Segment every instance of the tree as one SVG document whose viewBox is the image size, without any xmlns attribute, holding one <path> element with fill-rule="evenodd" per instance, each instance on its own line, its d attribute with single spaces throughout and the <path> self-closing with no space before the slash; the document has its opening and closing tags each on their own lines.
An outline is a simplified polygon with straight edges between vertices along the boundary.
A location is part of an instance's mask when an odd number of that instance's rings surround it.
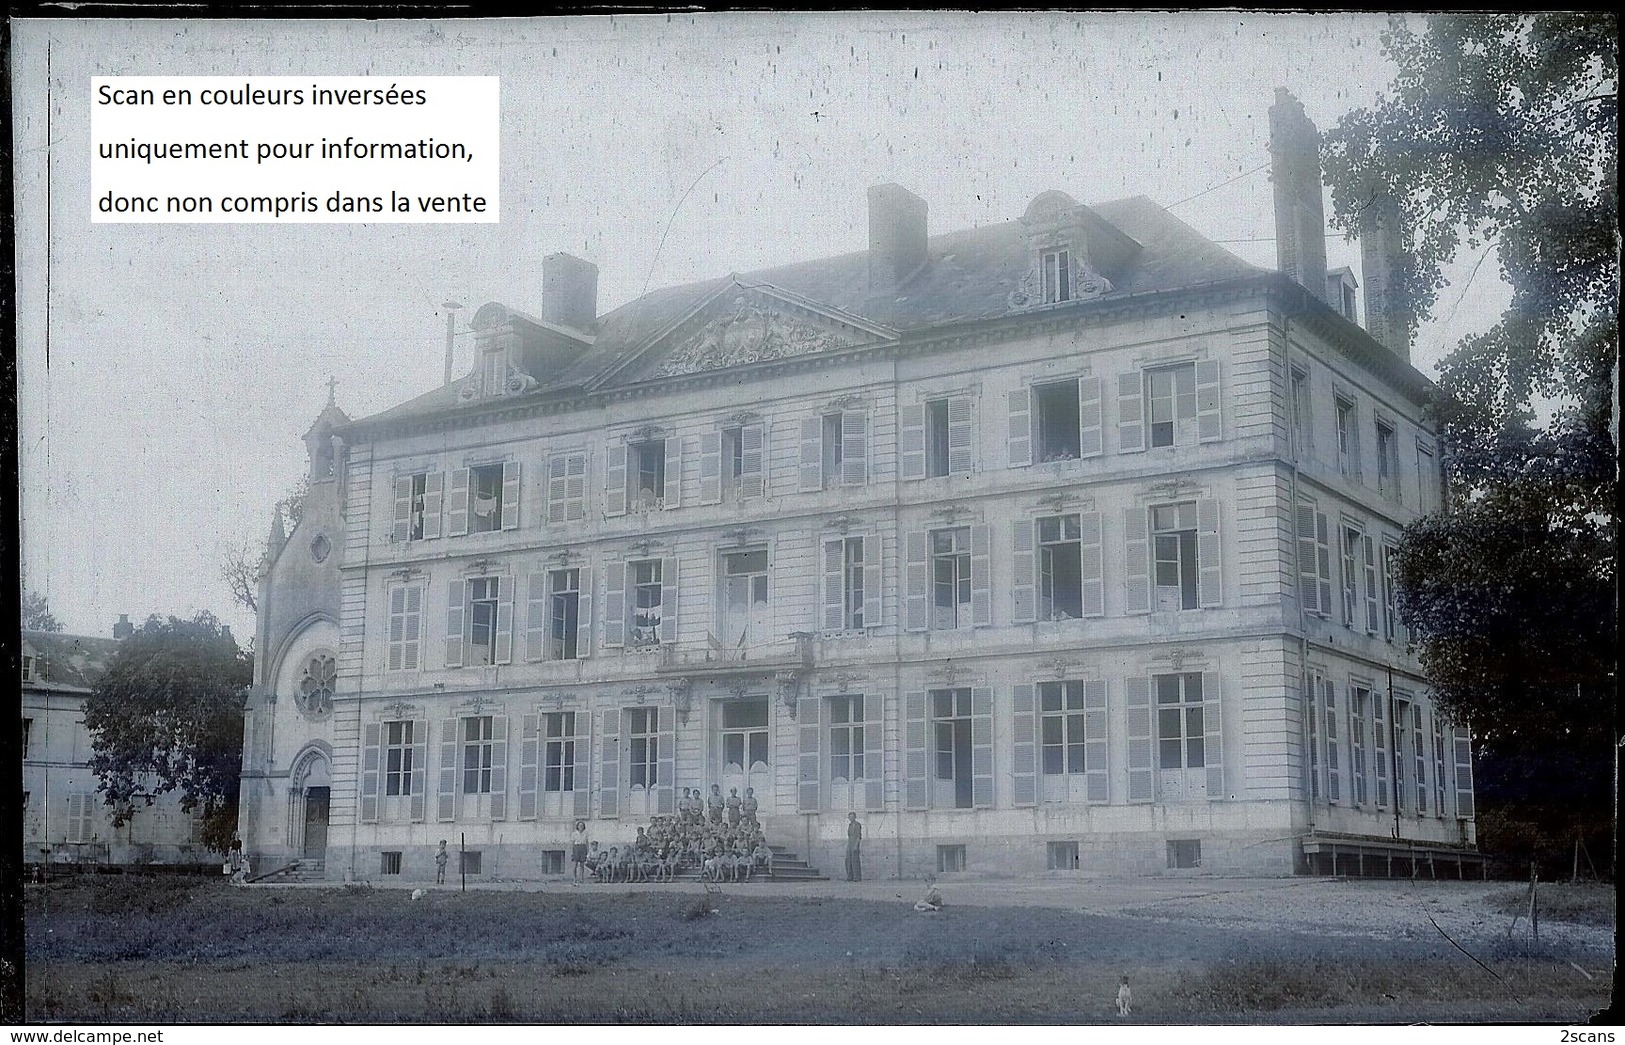
<svg viewBox="0 0 1625 1045">
<path fill-rule="evenodd" d="M 22 625 L 25 630 L 52 632 L 61 632 L 65 629 L 49 610 L 48 602 L 45 597 L 24 587 L 22 591 Z"/>
<path fill-rule="evenodd" d="M 265 540 L 244 542 L 228 550 L 221 559 L 220 576 L 226 583 L 233 600 L 252 612 L 257 612 L 257 588 L 262 565 L 266 562 L 269 548 Z M 310 489 L 308 475 L 302 475 L 276 505 L 282 511 L 287 531 L 291 533 L 301 519 L 303 505 Z"/>
<path fill-rule="evenodd" d="M 1383 45 L 1399 69 L 1391 91 L 1374 108 L 1350 113 L 1323 140 L 1323 158 L 1339 228 L 1358 233 L 1368 208 L 1381 201 L 1396 207 L 1412 252 L 1393 289 L 1399 311 L 1426 319 L 1437 306 L 1447 264 L 1493 253 L 1512 292 L 1510 306 L 1491 329 L 1466 338 L 1441 363 L 1439 392 L 1430 408 L 1447 444 L 1448 506 L 1407 528 L 1399 558 L 1400 602 L 1441 705 L 1472 726 L 1478 746 L 1482 823 L 1504 830 L 1481 837 L 1487 848 L 1520 836 L 1528 849 L 1541 848 L 1540 826 L 1561 822 L 1560 832 L 1609 824 L 1617 609 L 1615 603 L 1617 454 L 1612 412 L 1617 365 L 1617 19 L 1609 14 L 1433 16 L 1420 34 L 1402 20 L 1391 20 Z"/>
<path fill-rule="evenodd" d="M 84 701 L 84 721 L 94 749 L 89 763 L 117 826 L 129 821 L 140 804 L 151 805 L 159 794 L 179 792 L 184 811 L 202 810 L 204 843 L 214 849 L 228 849 L 235 830 L 243 738 L 243 706 L 252 678 L 252 663 L 218 619 L 205 611 L 188 620 L 153 616 L 119 644 L 107 671 Z"/>
</svg>

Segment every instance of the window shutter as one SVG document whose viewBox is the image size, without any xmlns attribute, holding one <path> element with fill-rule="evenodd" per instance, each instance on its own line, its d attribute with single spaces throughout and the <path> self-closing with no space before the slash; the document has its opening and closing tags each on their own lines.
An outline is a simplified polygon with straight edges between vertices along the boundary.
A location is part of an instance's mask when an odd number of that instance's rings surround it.
<svg viewBox="0 0 1625 1045">
<path fill-rule="evenodd" d="M 538 813 L 538 784 L 540 745 L 540 714 L 530 713 L 522 716 L 522 729 L 518 819 L 522 821 L 536 820 Z"/>
<path fill-rule="evenodd" d="M 796 709 L 798 748 L 797 811 L 801 813 L 817 813 L 820 808 L 820 785 L 821 735 L 823 726 L 820 720 L 820 710 L 823 702 L 817 697 L 804 696 L 797 699 Z"/>
<path fill-rule="evenodd" d="M 457 468 L 450 473 L 450 481 L 447 496 L 447 519 L 446 534 L 450 537 L 466 535 L 469 529 L 469 486 L 470 470 L 466 468 Z"/>
<path fill-rule="evenodd" d="M 397 477 L 394 483 L 394 511 L 391 535 L 392 542 L 405 544 L 410 538 L 410 520 L 412 496 L 413 477 L 409 475 Z"/>
<path fill-rule="evenodd" d="M 1103 393 L 1101 379 L 1097 376 L 1086 376 L 1079 379 L 1079 416 L 1080 458 L 1099 456 L 1103 453 Z"/>
<path fill-rule="evenodd" d="M 502 530 L 513 530 L 518 528 L 520 519 L 521 467 L 519 462 L 504 462 L 503 467 L 503 482 L 501 500 Z"/>
<path fill-rule="evenodd" d="M 492 766 L 490 804 L 491 820 L 501 820 L 506 818 L 507 785 L 506 780 L 506 764 L 508 749 L 508 716 L 492 716 Z"/>
<path fill-rule="evenodd" d="M 1107 804 L 1110 800 L 1110 764 L 1109 759 L 1107 685 L 1104 680 L 1092 680 L 1085 683 L 1085 757 L 1086 801 L 1091 804 Z"/>
<path fill-rule="evenodd" d="M 546 655 L 546 639 L 548 631 L 547 571 L 538 570 L 528 575 L 528 590 L 525 641 L 526 660 L 532 662 L 543 660 Z"/>
<path fill-rule="evenodd" d="M 1318 598 L 1317 548 L 1316 539 L 1316 514 L 1312 506 L 1300 503 L 1296 508 L 1297 551 L 1301 608 L 1305 613 L 1320 614 L 1324 612 Z"/>
<path fill-rule="evenodd" d="M 1018 684 L 1013 687 L 1012 750 L 1012 804 L 1016 807 L 1030 807 L 1037 804 L 1036 687 L 1031 684 Z"/>
<path fill-rule="evenodd" d="M 1207 797 L 1210 801 L 1226 799 L 1222 718 L 1222 690 L 1220 676 L 1218 672 L 1202 672 L 1203 699 L 1204 749 Z"/>
<path fill-rule="evenodd" d="M 972 691 L 972 800 L 974 808 L 993 808 L 996 804 L 994 773 L 993 689 L 989 687 L 974 687 Z"/>
<path fill-rule="evenodd" d="M 822 464 L 823 448 L 823 418 L 819 416 L 802 418 L 800 429 L 799 490 L 803 492 L 817 492 L 823 488 Z"/>
<path fill-rule="evenodd" d="M 1321 715 L 1327 802 L 1334 805 L 1341 803 L 1341 758 L 1338 731 L 1338 721 L 1334 683 L 1330 679 L 1316 678 L 1314 682 L 1316 696 L 1322 709 Z"/>
<path fill-rule="evenodd" d="M 424 630 L 423 606 L 425 587 L 421 585 L 412 585 L 406 589 L 405 607 L 407 621 L 411 627 L 403 629 L 402 669 L 414 671 L 419 669 Z"/>
<path fill-rule="evenodd" d="M 512 659 L 514 621 L 514 584 L 510 578 L 503 578 L 498 581 L 498 600 L 494 662 L 499 665 L 511 663 Z"/>
<path fill-rule="evenodd" d="M 627 478 L 628 464 L 631 448 L 628 444 L 624 444 L 618 447 L 610 447 L 606 457 L 605 480 L 605 514 L 611 516 L 619 516 L 627 513 Z"/>
<path fill-rule="evenodd" d="M 1032 391 L 1029 387 L 1008 392 L 1008 431 L 1007 438 L 1009 467 L 1028 467 L 1032 462 L 1033 435 L 1032 430 Z"/>
<path fill-rule="evenodd" d="M 1387 698 L 1384 694 L 1373 692 L 1371 698 L 1373 710 L 1374 736 L 1374 769 L 1376 804 L 1379 809 L 1387 808 L 1389 803 L 1388 788 L 1390 761 L 1389 750 L 1390 734 L 1387 722 Z"/>
<path fill-rule="evenodd" d="M 1150 681 L 1145 675 L 1125 678 L 1124 700 L 1126 709 L 1128 790 L 1127 800 L 1131 805 L 1154 802 L 1154 775 Z"/>
<path fill-rule="evenodd" d="M 722 434 L 718 430 L 701 433 L 700 442 L 700 504 L 716 504 L 721 502 L 721 454 Z"/>
<path fill-rule="evenodd" d="M 766 453 L 765 426 L 759 423 L 744 425 L 741 429 L 741 495 L 748 498 L 761 497 L 765 494 Z"/>
<path fill-rule="evenodd" d="M 1325 513 L 1315 512 L 1316 563 L 1318 598 L 1321 616 L 1330 618 L 1333 613 L 1331 571 L 1331 562 L 1328 521 Z"/>
<path fill-rule="evenodd" d="M 439 766 L 439 782 L 437 812 L 437 821 L 451 821 L 456 819 L 456 803 L 458 788 L 458 731 L 459 719 L 449 718 L 442 721 Z"/>
<path fill-rule="evenodd" d="M 565 522 L 577 522 L 584 521 L 586 514 L 586 494 L 588 463 L 587 453 L 570 454 L 567 460 L 567 472 Z"/>
<path fill-rule="evenodd" d="M 929 766 L 926 709 L 928 694 L 924 691 L 910 691 L 905 694 L 904 767 L 904 807 L 910 810 L 923 810 L 929 808 Z"/>
<path fill-rule="evenodd" d="M 465 583 L 461 578 L 448 582 L 447 627 L 445 643 L 445 666 L 451 668 L 463 666 L 463 659 Z"/>
<path fill-rule="evenodd" d="M 410 817 L 413 823 L 423 823 L 426 818 L 426 790 L 428 734 L 428 719 L 412 721 L 414 741 L 412 748 L 412 768 L 410 776 Z"/>
<path fill-rule="evenodd" d="M 1146 614 L 1151 612 L 1151 591 L 1149 525 L 1148 508 L 1144 506 L 1130 506 L 1123 509 L 1126 554 L 1125 561 L 1125 586 L 1124 593 L 1126 614 Z"/>
<path fill-rule="evenodd" d="M 1101 513 L 1092 511 L 1080 513 L 1080 547 L 1082 610 L 1084 617 L 1104 617 L 1103 536 L 1103 521 Z"/>
<path fill-rule="evenodd" d="M 1363 544 L 1366 616 L 1367 630 L 1369 634 L 1378 635 L 1382 634 L 1380 592 L 1379 593 L 1375 543 L 1372 536 L 1366 534 L 1363 538 Z"/>
<path fill-rule="evenodd" d="M 573 731 L 572 792 L 573 816 L 578 819 L 585 819 L 591 815 L 591 788 L 592 762 L 590 756 L 590 712 L 580 711 L 572 713 Z"/>
<path fill-rule="evenodd" d="M 962 396 L 948 400 L 948 469 L 950 474 L 967 474 L 972 471 L 974 460 L 974 436 L 972 399 Z"/>
<path fill-rule="evenodd" d="M 1144 398 L 1142 371 L 1136 370 L 1119 376 L 1118 402 L 1119 406 L 1119 425 L 1118 432 L 1120 453 L 1145 451 Z"/>
<path fill-rule="evenodd" d="M 663 645 L 677 642 L 678 586 L 678 561 L 675 556 L 662 558 L 661 618 L 659 626 L 659 640 Z"/>
<path fill-rule="evenodd" d="M 364 726 L 361 781 L 361 821 L 365 823 L 376 823 L 379 818 L 379 788 L 381 740 L 381 726 L 377 723 L 371 723 Z"/>
<path fill-rule="evenodd" d="M 1222 605 L 1222 587 L 1221 544 L 1219 531 L 1220 515 L 1218 502 L 1213 499 L 1198 499 L 1197 504 L 1197 547 L 1199 571 L 1198 578 L 1199 605 L 1203 608 L 1214 608 Z"/>
<path fill-rule="evenodd" d="M 925 425 L 925 405 L 921 403 L 902 406 L 900 410 L 899 440 L 900 476 L 902 480 L 920 480 L 926 478 Z"/>
<path fill-rule="evenodd" d="M 1199 442 L 1208 442 L 1222 439 L 1219 361 L 1215 360 L 1196 362 L 1195 371 L 1198 436 Z"/>
<path fill-rule="evenodd" d="M 910 531 L 906 536 L 905 601 L 905 631 L 925 631 L 928 626 L 928 593 L 929 589 L 928 548 L 928 535 L 926 531 Z"/>
<path fill-rule="evenodd" d="M 443 523 L 442 518 L 445 490 L 446 475 L 442 472 L 432 472 L 427 475 L 425 485 L 424 518 L 424 539 L 432 539 L 441 537 Z"/>
<path fill-rule="evenodd" d="M 606 592 L 603 627 L 605 648 L 624 646 L 626 619 L 626 594 L 625 590 L 626 566 L 625 562 L 611 562 L 606 565 Z"/>
<path fill-rule="evenodd" d="M 864 733 L 864 772 L 866 809 L 870 811 L 881 811 L 884 807 L 884 761 L 885 741 L 883 717 L 883 698 L 878 694 L 865 694 L 864 699 L 865 720 Z"/>
<path fill-rule="evenodd" d="M 860 411 L 843 411 L 840 416 L 842 439 L 842 458 L 840 481 L 843 486 L 862 486 L 867 484 L 868 475 L 867 460 L 868 414 Z"/>
<path fill-rule="evenodd" d="M 393 671 L 403 669 L 404 648 L 406 637 L 404 633 L 405 621 L 406 588 L 398 587 L 390 590 L 389 605 L 389 613 L 390 621 L 388 651 L 386 657 L 386 670 Z"/>
<path fill-rule="evenodd" d="M 828 633 L 843 630 L 845 622 L 844 538 L 829 538 L 823 542 L 822 613 L 822 629 Z"/>
<path fill-rule="evenodd" d="M 546 522 L 550 525 L 563 524 L 566 520 L 566 510 L 568 499 L 569 475 L 569 459 L 565 455 L 555 454 L 548 460 L 547 497 Z"/>
<path fill-rule="evenodd" d="M 667 704 L 656 708 L 658 744 L 656 782 L 654 788 L 657 815 L 671 815 L 675 812 L 673 782 L 675 775 L 675 758 L 676 746 L 675 739 L 674 706 Z"/>
<path fill-rule="evenodd" d="M 1456 802 L 1456 815 L 1458 819 L 1472 819 L 1475 815 L 1475 804 L 1470 732 L 1466 727 L 1458 726 L 1453 728 Z"/>
<path fill-rule="evenodd" d="M 1032 623 L 1036 618 L 1036 560 L 1035 521 L 1030 519 L 1016 519 L 1013 525 L 1012 596 L 1012 624 Z"/>
<path fill-rule="evenodd" d="M 593 597 L 593 580 L 589 567 L 583 566 L 578 570 L 578 610 L 577 659 L 584 659 L 590 656 L 591 648 Z"/>
<path fill-rule="evenodd" d="M 971 531 L 972 617 L 973 627 L 985 627 L 992 625 L 991 602 L 991 544 L 990 527 L 986 525 L 973 525 Z"/>
<path fill-rule="evenodd" d="M 667 436 L 665 443 L 664 486 L 662 500 L 664 509 L 670 509 L 681 507 L 682 474 L 682 439 L 679 435 Z"/>
<path fill-rule="evenodd" d="M 599 814 L 605 818 L 617 818 L 619 814 L 619 738 L 621 711 L 611 708 L 603 710 L 599 744 L 600 752 Z"/>
<path fill-rule="evenodd" d="M 883 596 L 882 539 L 879 533 L 863 536 L 863 573 L 864 597 L 862 609 L 864 627 L 869 630 L 883 625 Z"/>
</svg>

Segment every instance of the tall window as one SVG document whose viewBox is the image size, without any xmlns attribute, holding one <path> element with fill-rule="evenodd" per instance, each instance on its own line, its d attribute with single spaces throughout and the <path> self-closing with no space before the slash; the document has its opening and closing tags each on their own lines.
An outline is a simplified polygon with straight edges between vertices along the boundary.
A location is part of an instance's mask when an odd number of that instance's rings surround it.
<svg viewBox="0 0 1625 1045">
<path fill-rule="evenodd" d="M 1363 535 L 1359 529 L 1346 526 L 1341 529 L 1343 534 L 1342 549 L 1342 592 L 1345 626 L 1356 630 L 1359 622 L 1359 603 L 1360 553 Z"/>
<path fill-rule="evenodd" d="M 1198 589 L 1199 567 L 1197 544 L 1197 509 L 1195 501 L 1154 507 L 1151 511 L 1154 563 L 1155 609 L 1198 609 Z"/>
<path fill-rule="evenodd" d="M 1376 443 L 1379 492 L 1391 497 L 1397 498 L 1400 492 L 1398 477 L 1397 445 L 1395 429 L 1378 421 L 1376 425 Z"/>
<path fill-rule="evenodd" d="M 1401 623 L 1399 617 L 1397 605 L 1397 592 L 1395 572 L 1395 561 L 1397 557 L 1397 549 L 1390 545 L 1384 544 L 1381 550 L 1384 594 L 1384 634 L 1387 639 L 1394 640 L 1400 638 Z"/>
<path fill-rule="evenodd" d="M 925 404 L 926 426 L 927 475 L 931 477 L 947 476 L 950 472 L 949 435 L 950 431 L 949 416 L 950 400 L 935 400 Z"/>
<path fill-rule="evenodd" d="M 1319 802 L 1322 797 L 1320 735 L 1318 724 L 1321 711 L 1317 698 L 1318 688 L 1318 677 L 1311 675 L 1304 679 L 1303 715 L 1307 736 L 1309 785 L 1310 801 Z"/>
<path fill-rule="evenodd" d="M 932 629 L 949 630 L 971 625 L 971 601 L 972 595 L 970 526 L 931 531 L 930 538 L 932 581 Z"/>
<path fill-rule="evenodd" d="M 386 796 L 402 796 L 411 794 L 411 778 L 413 770 L 414 745 L 421 738 L 415 737 L 415 722 L 409 721 L 392 721 L 385 723 L 384 776 L 385 792 Z"/>
<path fill-rule="evenodd" d="M 1034 407 L 1037 413 L 1038 461 L 1072 460 L 1081 456 L 1080 400 L 1078 380 L 1036 385 L 1033 390 Z"/>
<path fill-rule="evenodd" d="M 1409 726 L 1411 705 L 1409 701 L 1397 699 L 1392 701 L 1393 711 L 1393 735 L 1394 791 L 1396 807 L 1403 810 L 1410 788 L 1408 777 L 1412 771 L 1412 757 L 1408 749 L 1410 734 Z"/>
<path fill-rule="evenodd" d="M 1369 691 L 1357 686 L 1351 686 L 1349 690 L 1350 705 L 1349 736 L 1352 772 L 1352 801 L 1357 806 L 1365 806 L 1368 801 L 1366 751 L 1366 739 L 1369 721 L 1368 714 Z"/>
<path fill-rule="evenodd" d="M 1037 519 L 1039 586 L 1039 620 L 1064 620 L 1082 618 L 1081 532 L 1078 514 L 1062 515 Z"/>
<path fill-rule="evenodd" d="M 972 734 L 972 692 L 968 687 L 948 690 L 934 690 L 930 692 L 933 720 L 935 767 L 935 780 L 953 783 L 955 808 L 971 808 L 973 803 Z"/>
<path fill-rule="evenodd" d="M 658 781 L 659 742 L 657 709 L 652 707 L 627 709 L 630 775 L 629 780 L 630 786 L 653 787 Z"/>
<path fill-rule="evenodd" d="M 864 579 L 864 537 L 847 537 L 840 542 L 842 555 L 841 574 L 842 583 L 841 624 L 843 630 L 858 631 L 866 626 L 863 614 L 863 605 L 865 596 Z"/>
<path fill-rule="evenodd" d="M 630 446 L 628 480 L 629 484 L 628 503 L 637 508 L 659 508 L 663 503 L 665 482 L 666 440 L 662 438 L 634 444 Z"/>
<path fill-rule="evenodd" d="M 471 666 L 489 665 L 494 663 L 496 633 L 499 597 L 500 579 L 495 577 L 472 578 L 469 582 L 468 632 L 467 636 L 468 646 L 465 663 Z"/>
<path fill-rule="evenodd" d="M 1339 396 L 1335 401 L 1337 436 L 1337 447 L 1339 470 L 1342 475 L 1353 478 L 1358 475 L 1358 448 L 1354 403 Z"/>
<path fill-rule="evenodd" d="M 463 746 L 463 794 L 487 794 L 492 792 L 492 772 L 495 748 L 492 716 L 462 718 Z"/>
<path fill-rule="evenodd" d="M 1289 382 L 1290 406 L 1294 448 L 1299 456 L 1305 454 L 1311 446 L 1311 420 L 1308 372 L 1295 368 L 1290 369 Z"/>
<path fill-rule="evenodd" d="M 853 781 L 865 777 L 864 757 L 865 743 L 864 720 L 864 697 L 860 695 L 844 695 L 830 698 L 829 706 L 830 720 L 829 734 L 831 755 L 830 776 L 831 781 Z"/>
<path fill-rule="evenodd" d="M 1412 703 L 1411 710 L 1412 751 L 1415 761 L 1415 807 L 1417 815 L 1423 815 L 1427 812 L 1428 802 L 1427 775 L 1426 770 L 1428 759 L 1429 744 L 1424 732 L 1424 724 L 1422 708 L 1419 703 Z"/>
<path fill-rule="evenodd" d="M 505 356 L 502 351 L 488 351 L 483 354 L 482 367 L 483 395 L 494 396 L 503 394 L 505 390 L 506 375 Z"/>
<path fill-rule="evenodd" d="M 1433 717 L 1433 735 L 1435 795 L 1434 811 L 1437 816 L 1445 815 L 1446 808 L 1448 772 L 1447 767 L 1447 750 L 1443 727 L 1439 713 L 1435 710 Z"/>
<path fill-rule="evenodd" d="M 580 599 L 580 569 L 560 569 L 549 571 L 548 636 L 547 658 L 557 660 L 577 659 Z"/>
<path fill-rule="evenodd" d="M 1043 302 L 1048 303 L 1056 303 L 1068 301 L 1072 296 L 1072 286 L 1069 251 L 1064 248 L 1042 251 L 1040 262 L 1043 287 Z"/>
<path fill-rule="evenodd" d="M 1417 469 L 1420 499 L 1420 507 L 1423 513 L 1432 513 L 1439 509 L 1439 476 L 1434 466 L 1433 454 L 1431 450 L 1419 444 L 1417 448 Z"/>
<path fill-rule="evenodd" d="M 408 540 L 415 541 L 424 539 L 425 507 L 428 477 L 428 473 L 418 473 L 410 477 L 410 502 L 408 514 Z"/>
<path fill-rule="evenodd" d="M 423 589 L 421 585 L 396 586 L 390 590 L 389 621 L 388 670 L 416 671 L 420 666 Z"/>
<path fill-rule="evenodd" d="M 1334 683 L 1328 679 L 1321 679 L 1324 705 L 1325 752 L 1328 800 L 1333 803 L 1341 802 L 1341 754 L 1339 748 L 1339 719 Z"/>
<path fill-rule="evenodd" d="M 500 463 L 471 468 L 469 484 L 470 532 L 489 532 L 500 531 L 503 527 L 502 507 L 503 479 L 503 467 Z"/>
<path fill-rule="evenodd" d="M 29 758 L 31 746 L 31 737 L 33 718 L 22 718 L 22 757 L 25 759 Z"/>
<path fill-rule="evenodd" d="M 1158 763 L 1161 769 L 1200 768 L 1205 765 L 1202 677 L 1200 672 L 1155 675 L 1154 682 L 1157 704 Z"/>
<path fill-rule="evenodd" d="M 1146 370 L 1146 414 L 1150 428 L 1150 445 L 1155 448 L 1195 442 L 1196 437 L 1197 405 L 1195 363 L 1186 363 Z"/>
<path fill-rule="evenodd" d="M 1040 729 L 1042 772 L 1049 775 L 1075 774 L 1083 773 L 1085 768 L 1084 683 L 1080 681 L 1039 683 L 1038 690 L 1041 718 Z"/>
<path fill-rule="evenodd" d="M 842 413 L 836 412 L 822 416 L 822 475 L 825 488 L 840 485 L 845 453 L 844 438 L 842 428 Z"/>
<path fill-rule="evenodd" d="M 33 680 L 34 672 L 34 657 L 25 655 L 21 659 L 21 673 L 22 681 L 28 682 Z"/>
<path fill-rule="evenodd" d="M 586 454 L 577 452 L 552 455 L 548 463 L 548 523 L 560 524 L 585 520 L 586 478 Z"/>
<path fill-rule="evenodd" d="M 543 715 L 544 759 L 543 791 L 550 793 L 574 791 L 576 765 L 575 712 L 552 712 Z"/>
<path fill-rule="evenodd" d="M 633 590 L 631 605 L 631 622 L 628 645 L 635 647 L 658 645 L 662 610 L 662 562 L 658 559 L 629 562 L 628 569 Z"/>
</svg>

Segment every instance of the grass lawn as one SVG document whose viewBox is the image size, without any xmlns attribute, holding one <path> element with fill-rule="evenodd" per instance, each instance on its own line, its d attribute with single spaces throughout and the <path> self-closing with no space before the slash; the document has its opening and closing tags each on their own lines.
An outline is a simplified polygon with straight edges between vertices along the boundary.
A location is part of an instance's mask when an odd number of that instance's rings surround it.
<svg viewBox="0 0 1625 1045">
<path fill-rule="evenodd" d="M 852 899 L 670 891 L 436 891 L 415 902 L 406 891 L 366 889 L 234 889 L 219 881 L 115 876 L 30 886 L 25 895 L 28 1019 L 58 1022 L 216 1022 L 1095 1023 L 1118 1022 L 1113 1001 L 1119 976 L 1131 977 L 1137 1022 L 1391 1022 L 1460 1020 L 1575 1021 L 1608 1002 L 1607 974 L 1588 980 L 1561 953 L 1485 952 L 1482 967 L 1441 940 L 1398 941 L 1223 929 L 1179 920 L 1103 916 L 1036 906 L 951 906 L 936 914 L 916 914 L 908 903 Z"/>
</svg>

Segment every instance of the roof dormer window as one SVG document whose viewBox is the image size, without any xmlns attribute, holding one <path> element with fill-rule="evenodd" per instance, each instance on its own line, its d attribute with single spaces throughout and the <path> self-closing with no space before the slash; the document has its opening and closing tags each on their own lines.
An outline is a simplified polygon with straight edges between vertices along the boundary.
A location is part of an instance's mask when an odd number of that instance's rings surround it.
<svg viewBox="0 0 1625 1045">
<path fill-rule="evenodd" d="M 483 394 L 488 397 L 503 394 L 505 390 L 506 372 L 504 351 L 485 351 L 482 362 L 482 380 Z"/>
<path fill-rule="evenodd" d="M 1072 280 L 1069 250 L 1063 246 L 1042 251 L 1040 259 L 1040 267 L 1042 283 L 1042 301 L 1047 304 L 1064 302 L 1072 299 Z"/>
</svg>

